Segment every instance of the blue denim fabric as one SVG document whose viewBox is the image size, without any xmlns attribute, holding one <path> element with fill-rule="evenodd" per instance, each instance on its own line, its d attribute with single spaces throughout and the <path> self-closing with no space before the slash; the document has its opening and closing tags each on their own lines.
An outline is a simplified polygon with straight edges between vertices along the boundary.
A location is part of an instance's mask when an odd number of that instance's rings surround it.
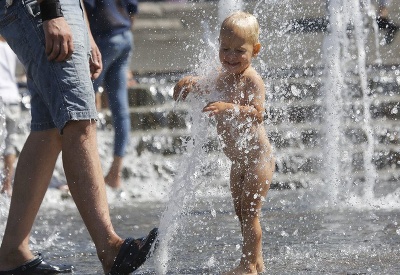
<svg viewBox="0 0 400 275">
<path fill-rule="evenodd" d="M 123 33 L 109 37 L 95 38 L 95 40 L 99 48 L 102 55 L 103 65 L 103 70 L 99 78 L 94 81 L 94 88 L 96 92 L 101 85 L 107 93 L 109 101 L 109 106 L 112 112 L 113 124 L 115 130 L 114 147 L 114 155 L 121 157 L 125 155 L 127 145 L 129 141 L 129 136 L 131 127 L 127 85 L 127 76 L 128 62 L 130 59 L 130 54 L 133 44 L 133 37 L 130 30 Z"/>
<path fill-rule="evenodd" d="M 40 16 L 40 11 L 36 0 L 14 0 L 12 5 L 7 8 L 0 4 L 0 34 L 4 36 L 24 66 L 27 74 L 29 88 L 31 95 L 31 112 L 32 116 L 31 131 L 42 131 L 57 127 L 61 132 L 67 122 L 71 120 L 84 120 L 97 119 L 97 114 L 92 84 L 90 80 L 90 76 L 88 59 L 90 50 L 87 30 L 79 0 L 65 0 L 61 1 L 64 16 L 71 28 L 73 34 L 74 52 L 70 60 L 63 62 L 49 62 L 45 53 L 45 39 Z"/>
</svg>

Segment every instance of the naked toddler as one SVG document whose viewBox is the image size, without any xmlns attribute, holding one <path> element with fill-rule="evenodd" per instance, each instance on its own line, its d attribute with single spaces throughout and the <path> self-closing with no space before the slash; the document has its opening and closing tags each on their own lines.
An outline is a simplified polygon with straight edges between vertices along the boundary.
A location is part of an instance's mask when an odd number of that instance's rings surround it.
<svg viewBox="0 0 400 275">
<path fill-rule="evenodd" d="M 192 76 L 186 76 L 179 81 L 174 88 L 174 100 L 183 100 L 190 93 L 211 99 L 202 111 L 216 118 L 218 135 L 222 138 L 224 154 L 231 160 L 230 185 L 235 211 L 239 219 L 243 238 L 241 264 L 225 274 L 229 275 L 256 274 L 264 270 L 264 264 L 262 252 L 262 232 L 259 217 L 263 201 L 269 189 L 275 166 L 275 162 L 263 122 L 263 115 L 265 111 L 265 85 L 261 77 L 251 65 L 251 61 L 259 53 L 261 46 L 258 39 L 259 33 L 259 26 L 257 20 L 253 15 L 240 11 L 232 14 L 225 19 L 221 26 L 219 40 L 219 57 L 221 65 L 217 78 L 211 84 L 203 85 L 202 77 Z"/>
</svg>

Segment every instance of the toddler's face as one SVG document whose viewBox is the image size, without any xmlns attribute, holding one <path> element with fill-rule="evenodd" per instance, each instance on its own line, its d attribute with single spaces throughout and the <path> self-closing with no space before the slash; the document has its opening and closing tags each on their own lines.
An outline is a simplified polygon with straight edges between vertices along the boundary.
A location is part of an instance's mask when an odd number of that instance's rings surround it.
<svg viewBox="0 0 400 275">
<path fill-rule="evenodd" d="M 246 69 L 250 66 L 252 58 L 258 51 L 253 44 L 248 41 L 245 33 L 234 29 L 228 29 L 220 31 L 220 37 L 219 58 L 223 68 L 229 73 L 238 74 L 242 73 Z"/>
</svg>

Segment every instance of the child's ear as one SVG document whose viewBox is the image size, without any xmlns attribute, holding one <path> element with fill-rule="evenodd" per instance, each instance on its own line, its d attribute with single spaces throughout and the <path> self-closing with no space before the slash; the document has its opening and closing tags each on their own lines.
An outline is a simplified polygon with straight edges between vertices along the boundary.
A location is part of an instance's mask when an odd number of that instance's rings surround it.
<svg viewBox="0 0 400 275">
<path fill-rule="evenodd" d="M 260 43 L 256 43 L 253 47 L 253 57 L 254 57 L 259 53 L 261 48 L 261 44 Z"/>
</svg>

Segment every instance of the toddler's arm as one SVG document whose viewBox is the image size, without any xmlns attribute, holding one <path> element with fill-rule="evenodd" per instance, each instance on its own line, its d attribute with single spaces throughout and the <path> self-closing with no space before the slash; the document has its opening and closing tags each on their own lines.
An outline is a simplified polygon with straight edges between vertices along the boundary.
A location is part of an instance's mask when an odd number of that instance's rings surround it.
<svg viewBox="0 0 400 275">
<path fill-rule="evenodd" d="M 265 99 L 265 86 L 261 78 L 257 76 L 249 79 L 247 86 L 249 101 L 248 103 L 242 105 L 229 102 L 218 101 L 209 103 L 203 108 L 203 112 L 209 112 L 209 116 L 211 116 L 229 112 L 233 113 L 237 115 L 238 119 L 245 119 L 249 118 L 253 121 L 259 123 L 263 123 L 265 108 L 264 109 Z"/>
<path fill-rule="evenodd" d="M 236 114 L 239 119 L 243 119 L 250 118 L 254 121 L 261 123 L 263 120 L 263 108 L 258 108 L 258 106 L 250 105 L 241 105 L 233 103 L 227 102 L 218 101 L 216 102 L 210 102 L 203 108 L 203 112 L 209 112 L 209 116 L 215 116 L 213 115 L 223 114 L 224 112 L 228 112 Z"/>
</svg>

